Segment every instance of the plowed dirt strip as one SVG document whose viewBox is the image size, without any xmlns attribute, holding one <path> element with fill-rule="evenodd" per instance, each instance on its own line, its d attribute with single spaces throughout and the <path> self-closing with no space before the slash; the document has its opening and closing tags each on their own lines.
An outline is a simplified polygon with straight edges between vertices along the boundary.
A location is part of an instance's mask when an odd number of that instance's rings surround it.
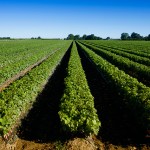
<svg viewBox="0 0 150 150">
<path fill-rule="evenodd" d="M 13 77 L 4 82 L 1 86 L 0 84 L 0 92 L 3 90 L 16 80 L 20 78 L 21 77 L 22 77 L 26 74 L 32 69 L 39 65 L 44 61 L 47 59 L 57 51 L 61 49 L 59 48 L 57 49 L 47 56 L 43 58 L 34 64 L 30 66 L 24 70 L 23 70 L 17 74 Z"/>
</svg>

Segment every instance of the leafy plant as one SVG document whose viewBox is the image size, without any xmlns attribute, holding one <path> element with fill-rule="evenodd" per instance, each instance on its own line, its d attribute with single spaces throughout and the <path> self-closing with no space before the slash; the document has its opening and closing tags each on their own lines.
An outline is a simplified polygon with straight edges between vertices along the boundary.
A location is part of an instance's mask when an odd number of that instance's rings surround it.
<svg viewBox="0 0 150 150">
<path fill-rule="evenodd" d="M 132 111 L 133 112 L 138 123 L 145 129 L 150 129 L 150 88 L 139 82 L 138 81 L 137 79 L 130 76 L 123 71 L 120 70 L 116 67 L 89 49 L 83 45 L 79 43 L 79 45 L 81 48 L 89 58 L 95 65 L 99 71 L 103 74 L 105 78 L 111 85 L 111 86 L 115 87 L 122 96 L 127 100 L 125 103 Z"/>
<path fill-rule="evenodd" d="M 64 94 L 61 100 L 59 115 L 64 130 L 68 132 L 77 133 L 82 133 L 86 135 L 93 134 L 98 134 L 99 128 L 101 125 L 96 112 L 97 112 L 95 108 L 94 107 L 94 99 L 90 92 L 86 79 L 77 50 L 75 43 L 74 42 L 71 52 L 71 54 L 67 70 L 67 76 L 65 80 L 65 89 Z"/>
<path fill-rule="evenodd" d="M 0 93 L 0 135 L 4 135 L 8 133 L 16 124 L 16 123 L 20 118 L 24 112 L 27 112 L 36 99 L 37 95 L 42 91 L 43 87 L 53 73 L 56 67 L 60 62 L 68 48 L 70 43 L 65 44 L 62 48 L 52 55 L 40 65 L 34 68 L 27 74 L 20 79 L 13 82 L 10 86 Z"/>
</svg>

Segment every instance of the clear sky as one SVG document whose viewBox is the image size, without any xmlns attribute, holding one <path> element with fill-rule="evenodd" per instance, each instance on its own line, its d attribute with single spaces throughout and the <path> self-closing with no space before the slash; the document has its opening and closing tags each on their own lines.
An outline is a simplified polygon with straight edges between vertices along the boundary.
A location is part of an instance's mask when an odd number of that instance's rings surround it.
<svg viewBox="0 0 150 150">
<path fill-rule="evenodd" d="M 4 36 L 8 36 L 18 38 L 27 38 L 40 36 L 44 38 L 65 38 L 69 33 L 82 35 L 85 34 L 94 34 L 103 38 L 109 36 L 112 38 L 120 38 L 121 33 L 126 32 L 130 34 L 134 32 L 138 33 L 144 36 L 150 34 L 150 0 L 0 0 L 0 37 Z"/>
</svg>

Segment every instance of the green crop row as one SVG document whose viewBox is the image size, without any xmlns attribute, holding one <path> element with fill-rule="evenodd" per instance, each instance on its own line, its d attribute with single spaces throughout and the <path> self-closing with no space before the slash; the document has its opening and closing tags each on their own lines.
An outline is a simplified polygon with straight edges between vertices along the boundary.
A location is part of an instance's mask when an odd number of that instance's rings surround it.
<svg viewBox="0 0 150 150">
<path fill-rule="evenodd" d="M 59 114 L 62 126 L 65 131 L 75 133 L 84 133 L 85 135 L 94 134 L 98 134 L 99 129 L 100 125 L 100 121 L 99 121 L 96 109 L 94 107 L 94 99 L 90 92 L 90 90 L 88 86 L 85 74 L 83 70 L 77 48 L 75 43 L 73 43 L 73 46 L 71 50 L 71 54 L 68 65 L 67 72 L 67 76 L 65 79 L 65 90 L 62 98 L 61 99 L 60 109 Z"/>
<path fill-rule="evenodd" d="M 15 126 L 16 122 L 24 112 L 27 112 L 30 107 L 35 100 L 38 94 L 42 91 L 43 87 L 47 82 L 49 78 L 53 73 L 56 67 L 60 62 L 69 46 L 69 44 L 59 50 L 38 66 L 34 68 L 27 74 L 20 79 L 13 82 L 10 86 L 0 93 L 0 135 L 5 135 L 9 131 Z"/>
<path fill-rule="evenodd" d="M 93 45 L 85 44 L 86 45 L 96 53 L 101 56 L 108 61 L 116 66 L 120 69 L 128 72 L 128 71 L 132 71 L 134 76 L 136 73 L 136 78 L 140 80 L 139 81 L 142 79 L 149 81 L 150 77 L 150 68 L 147 66 L 131 61 L 130 60 L 130 59 L 120 56 L 110 52 L 94 46 Z"/>
<path fill-rule="evenodd" d="M 89 42 L 100 44 L 98 45 L 103 45 L 108 46 L 108 45 L 113 47 L 117 47 L 125 49 L 132 51 L 146 53 L 146 54 L 150 54 L 150 42 L 146 41 L 129 41 L 113 40 L 100 40 L 102 41 L 98 40 L 97 41 L 95 40 Z"/>
<path fill-rule="evenodd" d="M 120 70 L 116 67 L 98 55 L 83 45 L 79 43 L 79 45 L 89 58 L 96 66 L 100 72 L 104 75 L 106 80 L 110 83 L 110 85 L 116 88 L 120 94 L 124 97 L 124 101 L 126 105 L 130 108 L 135 116 L 136 119 L 138 124 L 145 129 L 150 129 L 150 88 L 147 87 L 143 84 L 139 82 L 138 81 L 138 80 L 130 76 L 123 71 Z"/>
<path fill-rule="evenodd" d="M 126 52 L 120 51 L 110 48 L 107 47 L 97 46 L 103 49 L 111 52 L 124 57 L 128 58 L 133 61 L 137 62 L 141 64 L 143 64 L 147 66 L 150 66 L 150 59 L 148 58 L 142 57 L 132 54 L 130 54 Z"/>
<path fill-rule="evenodd" d="M 44 51 L 39 51 L 38 53 L 34 53 L 32 56 L 32 54 L 28 57 L 26 57 L 8 65 L 0 69 L 0 85 L 1 85 L 7 80 L 23 70 L 37 62 L 44 57 L 45 57 L 46 50 Z M 50 55 L 55 49 L 53 50 L 49 50 L 47 51 L 47 55 Z"/>
<path fill-rule="evenodd" d="M 111 45 L 112 44 L 108 45 L 110 44 L 104 45 L 102 42 L 102 44 L 98 41 L 91 41 L 93 42 L 88 42 L 88 43 L 93 45 L 96 46 L 100 47 L 101 48 L 105 48 L 103 47 L 108 48 L 109 48 L 117 50 L 126 52 L 132 54 L 139 55 L 137 56 L 145 57 L 150 59 L 150 54 L 142 52 L 143 51 L 137 51 L 133 49 L 131 50 L 132 49 L 128 49 L 128 45 L 126 48 L 123 48 Z"/>
<path fill-rule="evenodd" d="M 29 52 L 28 53 L 22 52 L 22 51 L 18 54 L 15 53 L 15 56 L 13 56 L 13 51 L 9 53 L 12 53 L 12 56 L 11 54 L 9 59 L 9 56 L 5 56 L 5 58 L 9 61 L 7 61 L 5 62 L 5 66 L 2 67 L 1 65 L 0 70 L 0 85 L 1 85 L 7 80 L 17 74 L 21 71 L 32 65 L 38 61 L 39 61 L 44 57 L 51 54 L 52 52 L 61 47 L 63 47 L 64 43 L 60 43 L 60 45 L 58 41 L 58 45 L 55 43 L 51 43 L 51 41 L 50 40 L 51 45 L 48 43 L 44 43 L 46 44 L 42 47 L 40 46 L 44 45 L 41 43 L 41 44 L 38 48 L 34 49 L 33 47 L 29 50 L 24 50 Z M 14 47 L 13 47 L 14 49 L 16 48 Z M 66 42 L 65 44 L 67 44 Z M 21 56 L 20 54 L 21 52 Z M 7 66 L 6 63 L 7 62 Z M 27 55 L 24 55 L 25 54 Z M 13 62 L 14 61 L 16 62 Z"/>
<path fill-rule="evenodd" d="M 37 53 L 39 53 L 41 51 L 46 54 L 46 51 L 48 54 L 48 50 L 50 50 L 61 47 L 62 44 L 63 46 L 63 42 L 59 41 L 51 40 L 40 40 L 36 41 L 32 40 L 14 40 L 10 41 L 0 41 L 0 69 L 5 66 L 25 58 L 27 57 L 31 57 Z"/>
<path fill-rule="evenodd" d="M 123 48 L 114 47 L 110 46 L 107 46 L 110 48 L 117 50 L 126 52 L 132 54 L 137 55 L 141 57 L 144 57 L 150 59 L 150 54 L 142 52 L 143 51 L 136 51 Z M 103 47 L 108 47 L 106 46 L 102 45 Z"/>
</svg>

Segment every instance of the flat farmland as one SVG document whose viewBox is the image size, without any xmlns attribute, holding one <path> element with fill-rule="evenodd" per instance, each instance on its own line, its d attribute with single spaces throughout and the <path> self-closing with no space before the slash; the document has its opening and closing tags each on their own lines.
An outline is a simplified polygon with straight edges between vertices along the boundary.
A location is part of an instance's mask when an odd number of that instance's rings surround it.
<svg viewBox="0 0 150 150">
<path fill-rule="evenodd" d="M 150 141 L 150 42 L 146 41 L 92 40 L 80 40 L 76 41 L 66 40 L 39 40 L 1 40 L 0 43 L 0 149 L 15 149 L 19 150 L 38 149 L 85 149 L 89 150 L 98 149 L 139 149 L 146 150 L 150 149 L 149 143 Z"/>
</svg>

